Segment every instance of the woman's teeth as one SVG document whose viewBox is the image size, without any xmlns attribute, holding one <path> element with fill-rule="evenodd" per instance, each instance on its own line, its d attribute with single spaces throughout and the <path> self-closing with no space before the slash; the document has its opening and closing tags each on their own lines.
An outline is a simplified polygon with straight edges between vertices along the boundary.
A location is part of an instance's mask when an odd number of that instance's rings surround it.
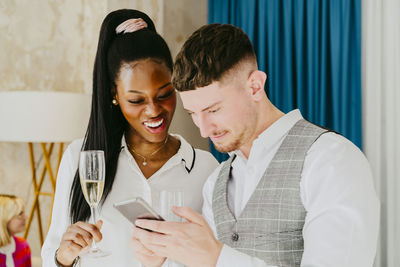
<svg viewBox="0 0 400 267">
<path fill-rule="evenodd" d="M 155 128 L 160 126 L 163 123 L 164 119 L 160 119 L 159 121 L 148 122 L 144 122 L 144 125 L 147 127 Z"/>
</svg>

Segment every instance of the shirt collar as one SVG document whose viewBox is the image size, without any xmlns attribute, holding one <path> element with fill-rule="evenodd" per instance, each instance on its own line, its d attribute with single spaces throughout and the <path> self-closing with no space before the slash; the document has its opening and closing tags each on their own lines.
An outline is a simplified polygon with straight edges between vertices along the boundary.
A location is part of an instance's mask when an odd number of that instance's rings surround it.
<svg viewBox="0 0 400 267">
<path fill-rule="evenodd" d="M 10 243 L 2 247 L 0 247 L 0 252 L 4 254 L 13 254 L 11 253 L 15 252 L 16 248 L 16 243 L 14 239 L 14 236 L 11 236 L 10 241 Z"/>
<path fill-rule="evenodd" d="M 285 136 L 286 136 L 289 131 L 299 120 L 303 119 L 302 115 L 298 109 L 296 109 L 286 114 L 279 119 L 275 122 L 269 127 L 261 133 L 255 141 L 256 144 L 260 142 L 265 148 L 269 148 L 272 146 Z"/>
<path fill-rule="evenodd" d="M 183 165 L 184 167 L 188 173 L 190 173 L 194 165 L 196 158 L 195 160 L 196 154 L 194 148 L 181 136 L 177 134 L 169 134 L 179 140 L 180 140 L 180 147 L 176 154 L 169 160 L 170 165 L 184 164 Z M 127 148 L 126 140 L 124 135 L 122 136 L 121 145 L 121 150 L 122 150 L 126 151 L 124 152 L 130 154 L 129 150 Z"/>
<path fill-rule="evenodd" d="M 194 165 L 196 158 L 196 154 L 195 150 L 182 136 L 175 134 L 170 134 L 173 136 L 179 139 L 181 144 L 179 149 L 177 153 L 181 159 L 181 162 L 184 163 L 185 168 L 188 173 L 190 173 L 194 166 Z"/>
<path fill-rule="evenodd" d="M 265 149 L 269 149 L 287 134 L 292 127 L 300 120 L 303 119 L 301 112 L 297 109 L 295 109 L 286 114 L 279 119 L 261 133 L 253 143 L 250 154 L 254 148 L 261 144 Z M 234 154 L 244 159 L 245 159 L 243 154 L 240 150 L 236 150 L 229 153 L 230 157 Z"/>
</svg>

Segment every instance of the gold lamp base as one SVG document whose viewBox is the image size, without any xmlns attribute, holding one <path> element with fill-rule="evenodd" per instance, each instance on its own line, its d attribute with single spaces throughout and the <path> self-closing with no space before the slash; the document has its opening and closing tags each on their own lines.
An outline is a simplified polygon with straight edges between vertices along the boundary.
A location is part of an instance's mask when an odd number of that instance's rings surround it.
<svg viewBox="0 0 400 267">
<path fill-rule="evenodd" d="M 40 176 L 37 176 L 37 172 L 40 169 L 35 167 L 37 162 L 35 160 L 33 143 L 29 142 L 28 145 L 30 158 L 30 162 L 32 175 L 32 181 L 34 193 L 34 197 L 27 221 L 26 228 L 24 234 L 24 238 L 26 239 L 29 233 L 35 211 L 38 225 L 39 240 L 42 247 L 44 239 L 39 196 L 46 196 L 51 197 L 51 206 L 49 218 L 48 223 L 46 230 L 46 234 L 48 232 L 51 220 L 51 215 L 53 206 L 56 184 L 56 179 L 63 152 L 64 143 L 58 143 L 59 150 L 58 148 L 57 162 L 55 168 L 55 172 L 53 172 L 53 168 L 51 165 L 51 157 L 55 143 L 40 143 L 43 160 L 43 165 L 40 172 Z M 51 184 L 52 188 L 52 192 L 43 192 L 42 187 L 45 177 L 49 177 Z"/>
</svg>

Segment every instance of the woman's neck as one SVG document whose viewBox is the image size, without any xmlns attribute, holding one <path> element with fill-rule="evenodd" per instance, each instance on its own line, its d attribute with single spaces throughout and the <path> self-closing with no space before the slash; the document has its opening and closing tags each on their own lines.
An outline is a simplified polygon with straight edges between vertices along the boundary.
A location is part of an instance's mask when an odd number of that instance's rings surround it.
<svg viewBox="0 0 400 267">
<path fill-rule="evenodd" d="M 153 143 L 143 140 L 141 141 L 136 138 L 125 136 L 127 146 L 128 150 L 134 158 L 143 174 L 146 178 L 150 177 L 164 165 L 172 156 L 176 154 L 179 149 L 180 145 L 180 141 L 172 136 L 168 136 L 161 142 Z"/>
<path fill-rule="evenodd" d="M 125 134 L 125 140 L 130 149 L 144 156 L 154 156 L 162 152 L 167 144 L 168 143 L 169 135 L 168 135 L 162 140 L 158 142 L 151 142 L 141 137 L 136 134 L 128 133 L 129 134 Z M 155 153 L 152 155 L 150 154 Z"/>
</svg>

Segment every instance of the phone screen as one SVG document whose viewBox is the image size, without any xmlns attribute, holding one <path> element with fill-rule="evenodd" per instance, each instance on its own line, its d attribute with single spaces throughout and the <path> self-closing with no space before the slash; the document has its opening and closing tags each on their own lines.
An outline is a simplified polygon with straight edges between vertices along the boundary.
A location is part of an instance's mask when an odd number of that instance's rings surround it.
<svg viewBox="0 0 400 267">
<path fill-rule="evenodd" d="M 158 220 L 162 221 L 164 220 L 158 213 L 154 211 L 151 207 L 146 201 L 139 197 L 137 198 L 117 203 L 114 204 L 114 207 L 126 218 L 133 224 L 135 224 L 136 219 L 141 219 Z"/>
</svg>

